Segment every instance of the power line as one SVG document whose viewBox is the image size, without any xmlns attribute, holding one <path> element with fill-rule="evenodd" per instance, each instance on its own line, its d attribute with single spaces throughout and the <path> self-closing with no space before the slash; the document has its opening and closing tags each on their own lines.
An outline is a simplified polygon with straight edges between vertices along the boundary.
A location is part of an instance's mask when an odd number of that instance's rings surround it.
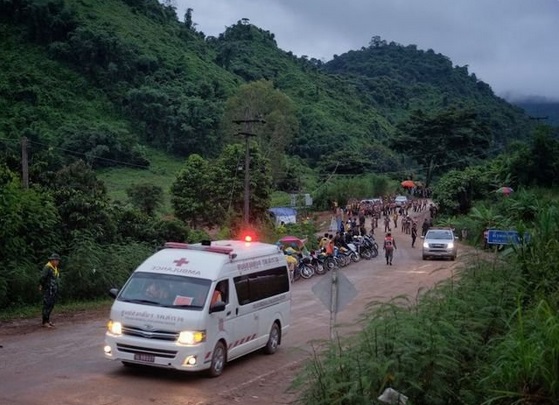
<svg viewBox="0 0 559 405">
<path fill-rule="evenodd" d="M 65 148 L 55 146 L 45 143 L 37 141 L 32 141 L 28 139 L 26 143 L 31 144 L 39 145 L 46 148 L 60 151 L 70 153 L 74 155 L 83 156 L 87 158 L 92 158 L 119 164 L 119 165 L 126 166 L 134 167 L 144 169 L 149 169 L 149 166 L 144 165 L 140 165 L 128 162 L 94 155 L 89 155 L 86 153 L 73 150 Z M 19 144 L 20 140 L 11 139 L 7 138 L 0 138 L 0 141 L 13 143 L 15 144 Z"/>
</svg>

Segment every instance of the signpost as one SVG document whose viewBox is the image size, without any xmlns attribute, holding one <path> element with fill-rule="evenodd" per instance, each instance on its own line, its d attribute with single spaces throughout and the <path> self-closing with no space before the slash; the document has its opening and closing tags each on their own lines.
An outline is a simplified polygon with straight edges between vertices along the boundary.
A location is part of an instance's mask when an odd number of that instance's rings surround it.
<svg viewBox="0 0 559 405">
<path fill-rule="evenodd" d="M 352 283 L 343 273 L 339 273 L 337 267 L 331 271 L 331 278 L 324 277 L 323 279 L 312 287 L 312 291 L 320 300 L 330 312 L 330 336 L 333 341 L 335 338 L 335 331 L 336 317 L 337 313 L 346 307 L 357 295 L 357 291 Z"/>
<path fill-rule="evenodd" d="M 517 231 L 511 230 L 507 231 L 503 230 L 490 229 L 488 232 L 487 244 L 491 244 L 502 245 L 515 244 L 519 244 L 523 241 L 529 241 L 529 234 L 525 233 L 522 238 Z"/>
</svg>

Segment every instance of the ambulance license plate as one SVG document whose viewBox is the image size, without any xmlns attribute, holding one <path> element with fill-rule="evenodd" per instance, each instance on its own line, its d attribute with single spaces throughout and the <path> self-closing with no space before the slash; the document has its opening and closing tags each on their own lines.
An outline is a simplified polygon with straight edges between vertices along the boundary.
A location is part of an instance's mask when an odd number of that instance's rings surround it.
<svg viewBox="0 0 559 405">
<path fill-rule="evenodd" d="M 151 363 L 154 363 L 155 360 L 155 356 L 151 354 L 137 353 L 135 354 L 134 355 L 134 360 L 139 361 Z"/>
</svg>

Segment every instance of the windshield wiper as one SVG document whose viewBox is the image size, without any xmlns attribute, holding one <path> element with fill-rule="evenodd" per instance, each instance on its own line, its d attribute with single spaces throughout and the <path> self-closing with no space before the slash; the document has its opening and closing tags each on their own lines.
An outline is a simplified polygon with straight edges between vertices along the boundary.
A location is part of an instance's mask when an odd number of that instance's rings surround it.
<svg viewBox="0 0 559 405">
<path fill-rule="evenodd" d="M 200 308 L 204 307 L 200 305 L 195 305 L 189 304 L 191 305 L 170 305 L 167 307 L 176 308 Z"/>
<path fill-rule="evenodd" d="M 155 301 L 142 299 L 122 299 L 123 301 L 128 302 L 134 303 L 147 304 L 160 305 L 160 303 Z"/>
</svg>

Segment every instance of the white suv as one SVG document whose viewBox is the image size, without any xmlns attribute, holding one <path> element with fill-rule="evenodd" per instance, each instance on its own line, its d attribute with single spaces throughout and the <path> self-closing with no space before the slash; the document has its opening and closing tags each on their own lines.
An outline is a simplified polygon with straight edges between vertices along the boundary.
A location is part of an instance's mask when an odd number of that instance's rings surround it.
<svg viewBox="0 0 559 405">
<path fill-rule="evenodd" d="M 408 199 L 406 196 L 400 195 L 398 196 L 396 196 L 394 201 L 396 206 L 399 207 L 406 205 L 408 201 Z"/>
<path fill-rule="evenodd" d="M 450 228 L 430 228 L 427 232 L 424 238 L 422 256 L 423 260 L 425 260 L 429 257 L 437 257 L 450 258 L 451 260 L 455 260 L 457 256 L 456 238 L 452 229 Z"/>
</svg>

